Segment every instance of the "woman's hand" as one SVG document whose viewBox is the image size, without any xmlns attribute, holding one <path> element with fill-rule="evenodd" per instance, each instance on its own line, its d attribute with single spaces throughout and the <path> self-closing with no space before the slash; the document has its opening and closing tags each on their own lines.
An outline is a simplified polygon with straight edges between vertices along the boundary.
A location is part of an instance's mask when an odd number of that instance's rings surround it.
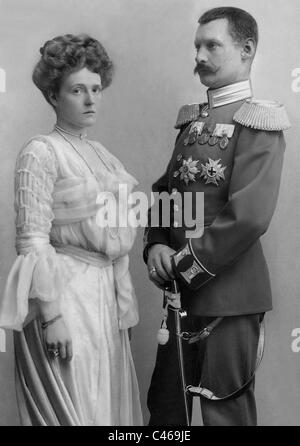
<svg viewBox="0 0 300 446">
<path fill-rule="evenodd" d="M 49 354 L 56 356 L 60 356 L 61 359 L 71 360 L 73 355 L 72 346 L 72 342 L 71 338 L 70 333 L 61 315 L 60 310 L 59 301 L 45 302 L 41 301 L 37 298 L 37 302 L 39 309 L 40 316 L 42 323 L 51 322 L 47 327 L 43 329 L 45 347 Z"/>
<path fill-rule="evenodd" d="M 70 334 L 68 329 L 62 317 L 46 328 L 44 330 L 44 340 L 46 348 L 49 353 L 57 351 L 60 352 L 58 356 L 62 359 L 66 359 L 67 361 L 71 360 L 73 355 L 72 346 L 72 342 Z"/>
</svg>

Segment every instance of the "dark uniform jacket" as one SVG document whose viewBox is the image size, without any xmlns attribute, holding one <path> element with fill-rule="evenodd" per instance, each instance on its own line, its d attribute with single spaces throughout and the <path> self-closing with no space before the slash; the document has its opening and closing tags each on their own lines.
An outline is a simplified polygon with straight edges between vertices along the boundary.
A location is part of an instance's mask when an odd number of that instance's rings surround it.
<svg viewBox="0 0 300 446">
<path fill-rule="evenodd" d="M 197 200 L 196 192 L 204 192 L 204 233 L 188 239 L 186 231 L 191 229 L 180 225 L 176 219 L 184 209 L 184 205 L 173 208 L 170 227 L 148 227 L 145 234 L 145 261 L 149 246 L 158 243 L 168 245 L 176 251 L 173 260 L 174 269 L 179 280 L 183 308 L 188 309 L 191 314 L 206 316 L 228 316 L 261 313 L 272 309 L 271 289 L 268 270 L 259 238 L 266 232 L 274 212 L 278 196 L 285 146 L 283 131 L 290 127 L 284 107 L 276 102 L 253 100 L 249 80 L 215 90 L 208 90 L 208 104 L 185 106 L 180 110 L 176 126 L 180 131 L 177 138 L 174 151 L 166 172 L 153 186 L 153 192 L 167 192 L 174 197 L 185 192 L 192 192 L 192 212 L 195 216 Z"/>
</svg>

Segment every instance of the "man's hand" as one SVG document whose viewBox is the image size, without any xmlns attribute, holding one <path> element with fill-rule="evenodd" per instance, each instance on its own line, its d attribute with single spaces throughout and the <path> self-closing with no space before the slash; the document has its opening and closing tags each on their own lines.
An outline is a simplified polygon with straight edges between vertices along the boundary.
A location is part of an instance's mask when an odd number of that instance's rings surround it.
<svg viewBox="0 0 300 446">
<path fill-rule="evenodd" d="M 148 257 L 148 271 L 150 280 L 159 288 L 163 288 L 164 284 L 175 279 L 174 273 L 172 268 L 171 257 L 176 251 L 165 245 L 159 244 L 155 244 L 149 248 Z"/>
</svg>

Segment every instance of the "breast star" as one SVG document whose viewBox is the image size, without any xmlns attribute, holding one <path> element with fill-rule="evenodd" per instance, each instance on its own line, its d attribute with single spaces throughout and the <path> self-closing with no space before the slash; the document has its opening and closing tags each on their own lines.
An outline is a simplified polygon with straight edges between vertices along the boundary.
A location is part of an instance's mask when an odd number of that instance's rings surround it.
<svg viewBox="0 0 300 446">
<path fill-rule="evenodd" d="M 206 165 L 201 164 L 202 171 L 200 177 L 204 177 L 205 181 L 206 179 L 206 184 L 213 184 L 217 186 L 219 186 L 219 182 L 226 179 L 225 178 L 224 172 L 227 167 L 225 165 L 223 168 L 221 162 L 220 164 L 221 159 L 215 161 L 209 158 L 209 162 L 205 164 Z"/>
</svg>

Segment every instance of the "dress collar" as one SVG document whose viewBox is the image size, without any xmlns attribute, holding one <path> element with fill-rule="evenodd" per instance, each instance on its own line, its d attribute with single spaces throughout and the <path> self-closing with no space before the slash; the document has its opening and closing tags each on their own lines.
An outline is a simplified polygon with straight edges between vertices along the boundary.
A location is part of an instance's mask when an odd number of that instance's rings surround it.
<svg viewBox="0 0 300 446">
<path fill-rule="evenodd" d="M 245 81 L 239 82 L 232 84 L 216 89 L 208 90 L 207 92 L 209 107 L 211 108 L 215 108 L 230 104 L 235 102 L 249 98 L 253 96 L 251 84 L 250 79 Z"/>
</svg>

